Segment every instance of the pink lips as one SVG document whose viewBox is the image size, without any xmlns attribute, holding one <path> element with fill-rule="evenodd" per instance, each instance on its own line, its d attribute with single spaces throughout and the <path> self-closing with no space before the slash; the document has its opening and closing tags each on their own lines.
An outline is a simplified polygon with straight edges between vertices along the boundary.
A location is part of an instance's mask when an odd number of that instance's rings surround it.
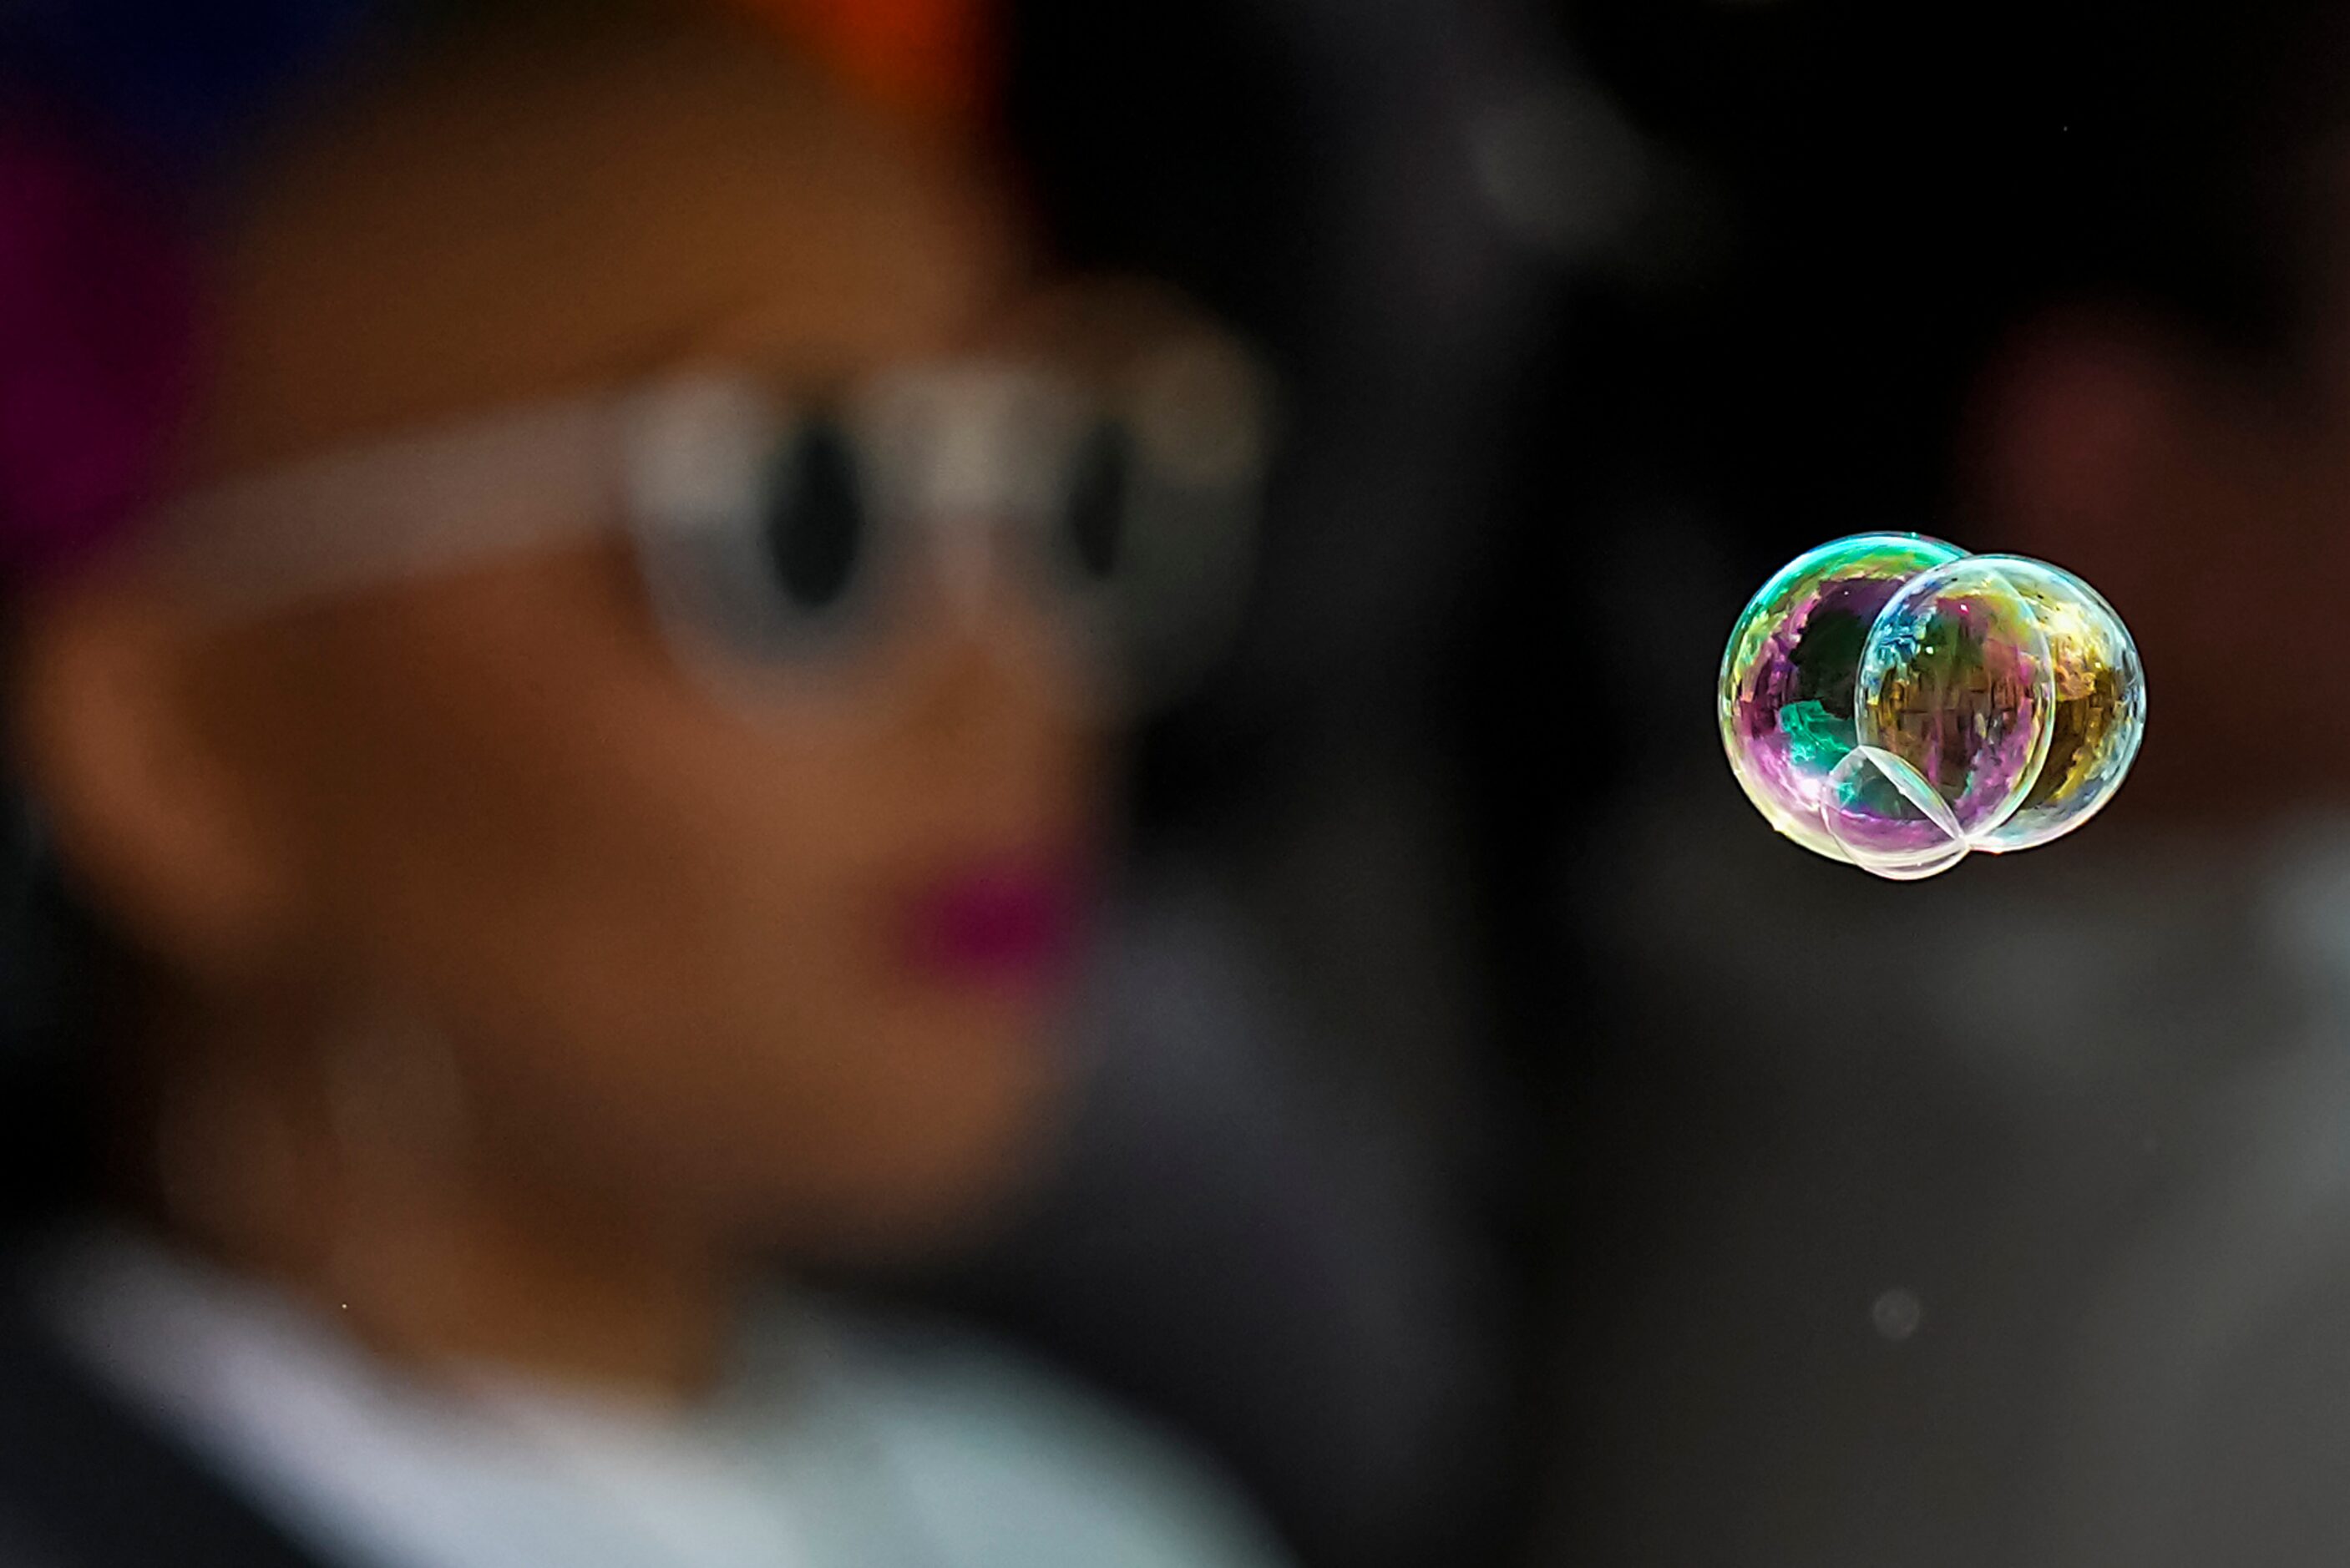
<svg viewBox="0 0 2350 1568">
<path fill-rule="evenodd" d="M 1075 953 L 1083 902 L 1079 878 L 1061 867 L 1032 861 L 1006 861 L 962 868 L 920 888 L 907 905 L 906 955 L 911 968 L 933 979 L 994 989 L 1030 989 L 1047 984 L 1064 973 Z"/>
</svg>

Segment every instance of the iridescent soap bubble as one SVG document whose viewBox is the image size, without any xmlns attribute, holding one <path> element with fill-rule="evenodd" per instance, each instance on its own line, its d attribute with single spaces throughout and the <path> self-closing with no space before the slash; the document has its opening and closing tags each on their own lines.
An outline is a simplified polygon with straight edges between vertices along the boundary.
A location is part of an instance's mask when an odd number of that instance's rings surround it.
<svg viewBox="0 0 2350 1568">
<path fill-rule="evenodd" d="M 1807 847 L 1892 878 L 1914 879 L 1947 869 L 1974 848 L 1994 853 L 2039 846 L 2081 825 L 2117 791 L 2144 732 L 2143 672 L 2129 636 L 2111 607 L 2071 573 L 2022 556 L 1974 556 L 1918 535 L 1875 535 L 1837 541 L 1809 553 L 1775 576 L 1742 615 L 1725 656 L 1721 688 L 1721 735 L 1741 785 L 1774 826 Z"/>
<path fill-rule="evenodd" d="M 1856 745 L 1829 774 L 1820 807 L 1820 821 L 1845 857 L 1876 874 L 1894 879 L 1918 879 L 1947 869 L 1970 852 L 1966 837 L 1948 803 L 1911 764 L 1891 753 L 1866 743 Z"/>
<path fill-rule="evenodd" d="M 1779 831 L 1830 858 L 1848 857 L 1821 816 L 1831 777 L 1856 744 L 1855 691 L 1861 654 L 1878 613 L 1906 582 L 1929 568 L 1965 556 L 1957 546 L 1914 534 L 1878 534 L 1840 539 L 1806 553 L 1778 572 L 1750 602 L 1731 634 L 1721 676 L 1719 722 L 1731 765 L 1750 798 Z"/>
<path fill-rule="evenodd" d="M 1967 557 L 1931 568 L 1901 587 L 1877 617 L 1861 656 L 1856 681 L 1856 730 L 1858 742 L 1885 750 L 1909 764 L 1949 806 L 1961 834 L 1970 838 L 2009 817 L 2039 774 L 2049 747 L 2055 697 L 2048 644 L 2033 607 L 2012 583 L 1983 557 Z"/>
<path fill-rule="evenodd" d="M 2137 754 L 2145 732 L 2146 691 L 2142 667 L 2135 643 L 2115 610 L 2095 589 L 2069 572 L 2028 557 L 1984 556 L 2030 603 L 2048 642 L 2055 702 L 2048 754 L 2016 811 L 1979 836 L 1976 847 L 1991 852 L 2025 849 L 2044 844 L 2078 827 L 2113 797 Z"/>
</svg>

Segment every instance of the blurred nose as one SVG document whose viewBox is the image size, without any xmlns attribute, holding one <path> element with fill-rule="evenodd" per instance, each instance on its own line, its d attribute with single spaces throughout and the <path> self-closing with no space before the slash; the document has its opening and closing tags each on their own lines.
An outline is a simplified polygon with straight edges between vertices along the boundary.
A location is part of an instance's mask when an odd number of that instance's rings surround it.
<svg viewBox="0 0 2350 1568">
<path fill-rule="evenodd" d="M 1084 754 L 1097 728 L 1085 652 L 1070 630 L 1035 592 L 999 565 L 985 574 L 984 589 L 936 606 L 922 666 L 920 699 L 909 717 L 913 739 L 935 787 L 989 795 L 1003 811 L 1028 820 L 1041 810 L 1057 813 L 1076 806 Z"/>
</svg>

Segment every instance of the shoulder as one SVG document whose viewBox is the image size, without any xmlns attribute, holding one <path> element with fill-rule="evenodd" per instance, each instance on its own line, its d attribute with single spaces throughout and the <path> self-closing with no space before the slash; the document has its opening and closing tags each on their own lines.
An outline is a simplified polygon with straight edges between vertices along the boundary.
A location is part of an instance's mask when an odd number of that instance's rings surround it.
<svg viewBox="0 0 2350 1568">
<path fill-rule="evenodd" d="M 34 1568 L 109 1568 L 112 1565 L 167 1562 L 191 1568 L 233 1563 L 241 1568 L 307 1568 L 313 1559 L 251 1508 L 159 1427 L 150 1423 L 55 1336 L 29 1295 L 21 1262 L 12 1257 L 0 1271 L 0 1563 Z"/>
<path fill-rule="evenodd" d="M 1116 1563 L 1129 1568 L 1277 1568 L 1285 1561 L 1235 1490 L 1155 1429 L 1041 1365 L 968 1331 L 918 1317 L 865 1317 L 822 1309 L 804 1316 L 830 1397 L 868 1428 L 937 1537 L 953 1543 L 958 1564 L 1043 1568 Z"/>
</svg>

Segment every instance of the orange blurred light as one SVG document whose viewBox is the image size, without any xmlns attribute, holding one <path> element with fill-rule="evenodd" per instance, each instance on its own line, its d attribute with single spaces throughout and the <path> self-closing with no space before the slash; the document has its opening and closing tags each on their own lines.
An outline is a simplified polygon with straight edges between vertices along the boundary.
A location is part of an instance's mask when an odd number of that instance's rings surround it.
<svg viewBox="0 0 2350 1568">
<path fill-rule="evenodd" d="M 997 8 L 988 0 L 734 0 L 744 9 L 783 27 L 851 86 L 897 111 L 930 119 L 972 121 L 991 117 L 998 90 L 1000 60 Z"/>
</svg>

